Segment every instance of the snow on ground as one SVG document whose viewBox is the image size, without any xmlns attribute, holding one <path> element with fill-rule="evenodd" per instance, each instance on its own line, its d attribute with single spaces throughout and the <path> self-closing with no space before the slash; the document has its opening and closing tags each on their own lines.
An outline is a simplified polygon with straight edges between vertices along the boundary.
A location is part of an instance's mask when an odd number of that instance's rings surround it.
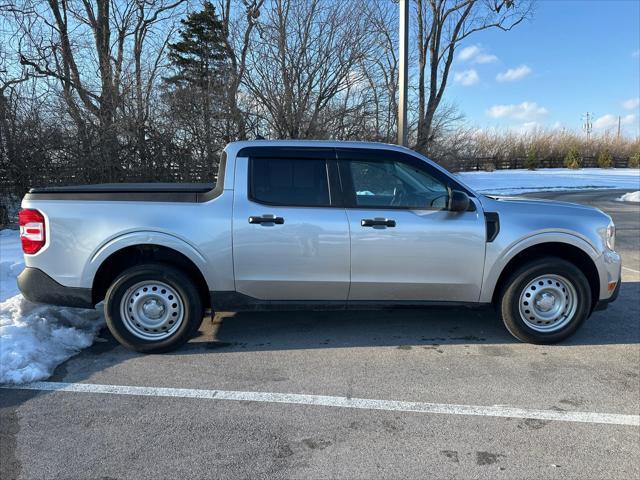
<svg viewBox="0 0 640 480">
<path fill-rule="evenodd" d="M 22 383 L 48 378 L 59 364 L 92 344 L 97 333 L 104 323 L 102 313 L 97 311 L 35 304 L 28 301 L 20 295 L 16 283 L 16 277 L 24 267 L 18 232 L 13 230 L 1 230 L 0 235 L 0 383 Z"/>
<path fill-rule="evenodd" d="M 640 191 L 636 191 L 634 192 L 630 192 L 623 195 L 617 199 L 618 201 L 627 202 L 633 202 L 640 203 Z"/>
<path fill-rule="evenodd" d="M 542 191 L 589 189 L 631 189 L 636 190 L 640 188 L 640 169 L 606 169 L 594 168 L 575 170 L 557 169 L 539 169 L 534 171 L 524 170 L 498 170 L 491 172 L 462 172 L 458 174 L 461 180 L 472 188 L 483 193 L 503 195 L 510 195 L 529 192 Z"/>
</svg>

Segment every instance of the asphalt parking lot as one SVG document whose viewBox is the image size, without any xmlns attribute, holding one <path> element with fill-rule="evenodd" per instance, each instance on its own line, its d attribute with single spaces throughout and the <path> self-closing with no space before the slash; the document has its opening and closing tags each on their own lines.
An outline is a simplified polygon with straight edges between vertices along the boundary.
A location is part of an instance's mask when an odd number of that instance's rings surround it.
<svg viewBox="0 0 640 480">
<path fill-rule="evenodd" d="M 89 385 L 87 392 L 0 389 L 1 478 L 453 478 L 640 478 L 640 428 L 623 422 L 640 414 L 640 206 L 615 201 L 621 192 L 603 191 L 528 195 L 595 205 L 613 216 L 617 226 L 617 249 L 623 256 L 623 283 L 618 300 L 605 311 L 595 313 L 575 336 L 558 346 L 538 346 L 518 343 L 503 328 L 491 310 L 462 308 L 368 312 L 307 312 L 219 314 L 203 323 L 203 335 L 173 354 L 144 356 L 125 351 L 104 330 L 98 343 L 61 365 L 49 381 Z M 91 385 L 119 386 L 110 393 Z"/>
</svg>

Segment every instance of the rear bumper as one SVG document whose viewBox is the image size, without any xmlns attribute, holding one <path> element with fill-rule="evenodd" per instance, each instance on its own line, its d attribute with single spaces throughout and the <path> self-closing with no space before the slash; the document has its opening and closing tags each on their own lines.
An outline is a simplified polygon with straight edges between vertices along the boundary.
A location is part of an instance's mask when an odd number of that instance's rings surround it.
<svg viewBox="0 0 640 480">
<path fill-rule="evenodd" d="M 91 289 L 87 288 L 66 287 L 58 283 L 45 273 L 39 269 L 27 266 L 17 278 L 18 286 L 25 298 L 32 302 L 63 306 L 85 308 L 94 308 Z"/>
</svg>

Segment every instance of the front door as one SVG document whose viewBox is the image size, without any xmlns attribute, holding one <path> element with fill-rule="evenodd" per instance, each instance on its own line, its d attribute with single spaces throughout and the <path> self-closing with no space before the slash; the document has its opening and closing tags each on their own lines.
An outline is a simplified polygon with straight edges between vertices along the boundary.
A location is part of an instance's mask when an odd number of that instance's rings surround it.
<svg viewBox="0 0 640 480">
<path fill-rule="evenodd" d="M 450 188 L 460 188 L 447 175 L 421 159 L 402 152 L 342 149 L 339 153 L 340 172 L 345 195 L 345 203 L 351 234 L 351 283 L 349 301 L 441 301 L 476 302 L 479 298 L 483 273 L 485 249 L 485 223 L 480 203 L 472 199 L 474 211 L 452 212 L 447 209 Z"/>
<path fill-rule="evenodd" d="M 233 251 L 236 291 L 261 300 L 323 300 L 346 301 L 349 289 L 350 263 L 349 229 L 345 211 L 339 203 L 340 194 L 334 149 L 310 151 L 301 150 L 297 153 L 290 151 L 268 157 L 237 158 L 235 171 L 233 221 Z"/>
</svg>

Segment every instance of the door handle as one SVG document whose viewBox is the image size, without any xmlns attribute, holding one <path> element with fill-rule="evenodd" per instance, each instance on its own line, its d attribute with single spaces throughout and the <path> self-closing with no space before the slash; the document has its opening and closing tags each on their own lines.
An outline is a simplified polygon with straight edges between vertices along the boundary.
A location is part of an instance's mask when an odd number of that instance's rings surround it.
<svg viewBox="0 0 640 480">
<path fill-rule="evenodd" d="M 248 220 L 249 224 L 277 224 L 279 225 L 284 224 L 284 218 L 271 215 L 266 215 L 264 216 L 250 216 Z"/>
<path fill-rule="evenodd" d="M 384 226 L 387 227 L 396 227 L 396 221 L 391 219 L 381 218 L 376 218 L 372 219 L 361 219 L 361 226 L 364 227 Z"/>
</svg>

